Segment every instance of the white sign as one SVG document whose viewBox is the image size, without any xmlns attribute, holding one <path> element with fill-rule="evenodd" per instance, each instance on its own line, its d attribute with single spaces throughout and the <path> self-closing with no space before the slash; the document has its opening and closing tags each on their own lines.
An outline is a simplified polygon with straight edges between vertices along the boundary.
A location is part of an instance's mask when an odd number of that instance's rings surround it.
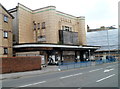
<svg viewBox="0 0 120 89">
<path fill-rule="evenodd" d="M 41 55 L 41 64 L 45 64 L 45 56 L 43 55 Z"/>
</svg>

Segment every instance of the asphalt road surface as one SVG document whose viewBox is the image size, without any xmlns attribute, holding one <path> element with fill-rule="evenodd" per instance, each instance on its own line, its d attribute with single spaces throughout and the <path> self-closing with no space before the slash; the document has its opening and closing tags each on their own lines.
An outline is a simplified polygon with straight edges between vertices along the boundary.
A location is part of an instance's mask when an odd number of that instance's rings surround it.
<svg viewBox="0 0 120 89">
<path fill-rule="evenodd" d="M 73 87 L 77 87 L 77 89 L 81 89 L 83 87 L 118 87 L 119 83 L 118 82 L 118 63 L 113 63 L 109 64 L 104 64 L 96 66 L 91 66 L 82 68 L 74 69 L 63 71 L 55 72 L 51 73 L 47 73 L 38 75 L 31 76 L 27 76 L 15 79 L 11 79 L 3 80 L 2 83 L 2 87 L 12 87 L 12 89 L 20 88 L 21 89 L 25 87 Z M 48 88 L 50 89 L 52 88 Z"/>
</svg>

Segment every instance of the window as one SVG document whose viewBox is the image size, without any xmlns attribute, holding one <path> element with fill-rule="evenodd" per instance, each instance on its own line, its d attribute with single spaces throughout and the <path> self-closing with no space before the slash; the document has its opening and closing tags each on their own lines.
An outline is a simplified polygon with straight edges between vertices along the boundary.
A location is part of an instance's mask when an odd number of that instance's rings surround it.
<svg viewBox="0 0 120 89">
<path fill-rule="evenodd" d="M 42 25 L 42 29 L 45 29 L 45 22 L 43 22 Z"/>
<path fill-rule="evenodd" d="M 8 32 L 6 31 L 5 30 L 3 36 L 4 34 L 4 38 L 8 38 Z"/>
<path fill-rule="evenodd" d="M 40 23 L 38 23 L 38 29 L 40 29 Z"/>
<path fill-rule="evenodd" d="M 39 38 L 43 38 L 43 36 L 39 36 Z"/>
<path fill-rule="evenodd" d="M 65 26 L 65 30 L 68 31 L 69 31 L 69 27 L 67 26 Z"/>
<path fill-rule="evenodd" d="M 72 27 L 71 26 L 69 30 L 72 31 Z"/>
<path fill-rule="evenodd" d="M 44 35 L 42 36 L 38 36 L 38 42 L 41 42 L 46 41 L 46 36 Z"/>
<path fill-rule="evenodd" d="M 34 30 L 36 30 L 36 23 L 34 23 Z"/>
<path fill-rule="evenodd" d="M 62 30 L 64 30 L 64 26 L 62 26 Z"/>
<path fill-rule="evenodd" d="M 45 38 L 45 35 L 41 36 L 38 37 L 40 38 Z"/>
<path fill-rule="evenodd" d="M 8 54 L 8 48 L 4 48 L 4 54 Z"/>
<path fill-rule="evenodd" d="M 62 26 L 62 30 L 68 31 L 72 31 L 72 27 L 66 26 Z"/>
<path fill-rule="evenodd" d="M 4 15 L 4 22 L 8 22 L 8 16 Z"/>
<path fill-rule="evenodd" d="M 17 35 L 13 34 L 13 42 L 17 41 L 16 40 L 16 36 Z"/>
</svg>

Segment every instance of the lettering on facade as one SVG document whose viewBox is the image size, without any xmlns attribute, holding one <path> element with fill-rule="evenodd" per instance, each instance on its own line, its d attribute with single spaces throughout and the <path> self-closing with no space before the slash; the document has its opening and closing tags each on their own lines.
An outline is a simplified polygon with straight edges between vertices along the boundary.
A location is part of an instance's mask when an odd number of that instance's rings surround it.
<svg viewBox="0 0 120 89">
<path fill-rule="evenodd" d="M 68 19 L 62 18 L 60 18 L 60 20 L 61 22 L 72 23 L 72 21 Z"/>
</svg>

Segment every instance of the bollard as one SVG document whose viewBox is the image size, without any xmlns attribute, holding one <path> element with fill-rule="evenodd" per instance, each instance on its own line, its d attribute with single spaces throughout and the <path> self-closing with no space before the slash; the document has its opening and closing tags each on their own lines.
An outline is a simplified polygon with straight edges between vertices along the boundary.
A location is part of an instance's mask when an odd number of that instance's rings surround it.
<svg viewBox="0 0 120 89">
<path fill-rule="evenodd" d="M 74 70 L 75 68 L 75 62 L 74 64 Z"/>
<path fill-rule="evenodd" d="M 67 71 L 68 69 L 68 63 L 67 65 Z"/>
<path fill-rule="evenodd" d="M 86 66 L 87 68 L 87 63 L 89 62 L 86 62 Z"/>
</svg>

